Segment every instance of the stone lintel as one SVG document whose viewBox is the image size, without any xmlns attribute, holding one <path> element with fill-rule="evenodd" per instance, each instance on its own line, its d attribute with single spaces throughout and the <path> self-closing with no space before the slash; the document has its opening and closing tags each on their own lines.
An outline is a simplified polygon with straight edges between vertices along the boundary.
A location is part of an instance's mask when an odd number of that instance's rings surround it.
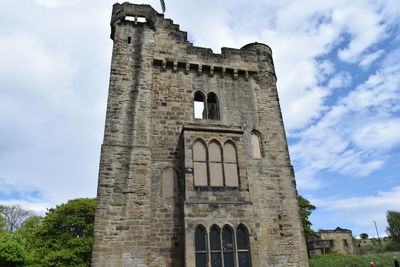
<svg viewBox="0 0 400 267">
<path fill-rule="evenodd" d="M 210 201 L 201 200 L 197 201 L 185 201 L 184 204 L 187 205 L 193 205 L 204 204 L 221 205 L 225 205 L 229 204 L 236 205 L 252 205 L 254 204 L 250 201 Z"/>
</svg>

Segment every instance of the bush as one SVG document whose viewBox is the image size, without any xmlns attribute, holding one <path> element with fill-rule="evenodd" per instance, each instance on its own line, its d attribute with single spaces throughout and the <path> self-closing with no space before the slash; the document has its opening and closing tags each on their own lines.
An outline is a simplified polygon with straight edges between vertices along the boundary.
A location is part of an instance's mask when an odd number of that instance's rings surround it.
<svg viewBox="0 0 400 267">
<path fill-rule="evenodd" d="M 28 254 L 23 244 L 24 242 L 17 237 L 14 237 L 7 233 L 0 234 L 0 266 L 7 267 L 11 267 L 22 266 L 27 262 Z"/>
</svg>

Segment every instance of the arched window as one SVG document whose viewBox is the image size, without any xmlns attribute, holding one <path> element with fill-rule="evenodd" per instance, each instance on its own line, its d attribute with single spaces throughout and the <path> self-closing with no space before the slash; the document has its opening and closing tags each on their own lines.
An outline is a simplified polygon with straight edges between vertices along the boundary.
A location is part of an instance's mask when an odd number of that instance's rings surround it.
<svg viewBox="0 0 400 267">
<path fill-rule="evenodd" d="M 204 142 L 200 140 L 196 140 L 193 146 L 193 152 L 194 174 L 194 185 L 197 186 L 207 186 L 208 184 L 208 180 L 207 159 L 207 150 L 206 146 Z"/>
<path fill-rule="evenodd" d="M 208 149 L 209 153 L 209 157 L 210 179 L 210 185 L 213 186 L 224 186 L 223 172 L 222 165 L 222 150 L 220 144 L 216 141 L 214 140 L 209 143 Z"/>
<path fill-rule="evenodd" d="M 251 140 L 252 150 L 252 154 L 253 158 L 262 158 L 260 137 L 254 130 L 251 134 Z"/>
<path fill-rule="evenodd" d="M 232 229 L 228 226 L 225 226 L 222 231 L 222 237 L 223 251 L 223 255 L 224 267 L 234 267 L 234 248 L 233 233 Z"/>
<path fill-rule="evenodd" d="M 218 120 L 220 119 L 218 98 L 216 94 L 214 93 L 210 93 L 207 95 L 207 99 L 206 99 L 204 94 L 200 91 L 196 91 L 194 95 L 194 118 L 197 119 L 203 119 Z"/>
<path fill-rule="evenodd" d="M 248 234 L 247 228 L 243 225 L 242 224 L 237 227 L 236 233 L 237 243 L 238 263 L 238 267 L 251 267 L 250 250 Z"/>
<path fill-rule="evenodd" d="M 207 238 L 205 229 L 201 226 L 197 226 L 196 230 L 195 231 L 195 253 L 196 267 L 207 267 Z"/>
<path fill-rule="evenodd" d="M 207 115 L 208 119 L 214 120 L 218 120 L 219 118 L 219 110 L 218 99 L 215 93 L 209 93 L 207 96 Z"/>
<path fill-rule="evenodd" d="M 211 262 L 211 267 L 222 267 L 221 246 L 221 244 L 220 229 L 215 225 L 211 227 L 210 232 L 210 242 Z"/>
<path fill-rule="evenodd" d="M 205 229 L 201 226 L 197 226 L 195 233 L 195 245 L 196 267 L 241 267 L 251 267 L 251 261 L 248 230 L 244 225 L 240 224 L 236 229 L 236 243 L 235 240 L 235 230 L 226 224 L 221 230 L 217 225 L 213 225 L 210 229 L 209 236 L 209 244 L 207 247 L 207 237 Z M 206 264 L 210 255 L 211 265 Z"/>
<path fill-rule="evenodd" d="M 224 144 L 224 163 L 225 185 L 227 186 L 234 187 L 238 187 L 239 185 L 238 169 L 237 164 L 237 154 L 235 145 L 232 142 L 228 141 Z"/>
<path fill-rule="evenodd" d="M 205 103 L 205 97 L 202 92 L 198 91 L 196 91 L 194 97 L 194 117 L 197 119 L 204 119 L 206 118 Z"/>
</svg>

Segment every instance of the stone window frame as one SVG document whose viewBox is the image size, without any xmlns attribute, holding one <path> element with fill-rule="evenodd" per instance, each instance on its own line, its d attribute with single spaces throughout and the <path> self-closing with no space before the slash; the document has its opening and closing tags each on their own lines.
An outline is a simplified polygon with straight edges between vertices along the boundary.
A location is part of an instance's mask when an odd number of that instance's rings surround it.
<svg viewBox="0 0 400 267">
<path fill-rule="evenodd" d="M 204 227 L 204 226 L 200 224 L 196 226 L 195 231 L 194 245 L 195 259 L 195 265 L 197 265 L 199 256 L 206 254 L 206 264 L 208 263 L 209 259 L 208 260 L 209 248 L 208 235 L 206 227 Z M 198 229 L 199 229 L 203 232 L 204 236 L 203 237 L 205 240 L 205 250 L 201 249 L 198 249 L 198 244 L 200 243 L 196 242 L 199 240 L 196 240 L 197 234 Z M 200 262 L 200 259 L 199 260 Z"/>
<path fill-rule="evenodd" d="M 196 138 L 193 143 L 192 147 L 192 151 L 193 155 L 192 154 L 193 166 L 193 183 L 195 187 L 196 185 L 196 163 L 201 164 L 205 164 L 206 166 L 206 185 L 202 185 L 202 184 L 196 186 L 202 187 L 206 187 L 210 186 L 210 182 L 209 167 L 209 161 L 208 156 L 209 154 L 208 149 L 208 145 L 206 141 L 204 139 L 200 138 Z M 195 153 L 195 146 L 197 142 L 201 143 L 203 145 L 205 152 L 205 160 L 198 160 L 199 156 L 196 156 Z"/>
<path fill-rule="evenodd" d="M 239 255 L 243 253 L 249 254 L 248 255 L 249 263 L 249 267 L 251 267 L 251 254 L 250 245 L 249 232 L 249 228 L 245 225 L 242 223 L 241 223 L 236 227 L 235 232 L 236 250 L 238 265 L 240 267 Z M 237 235 L 239 227 L 240 229 L 241 227 L 244 231 L 247 245 L 247 248 L 239 248 L 239 241 Z"/>
<path fill-rule="evenodd" d="M 239 169 L 238 148 L 237 144 L 232 139 L 228 138 L 222 142 L 215 138 L 211 138 L 208 142 L 202 138 L 198 137 L 193 140 L 192 150 L 193 156 L 192 154 L 193 170 L 193 187 L 214 188 L 240 188 L 241 184 L 240 173 Z M 203 144 L 205 148 L 206 158 L 206 162 L 205 160 L 207 171 L 207 185 L 197 184 L 196 186 L 195 171 L 195 163 L 200 162 L 196 158 L 194 148 L 197 141 Z M 236 161 L 235 163 L 236 167 L 237 181 L 237 185 L 233 186 L 227 185 L 226 180 L 227 182 L 226 174 L 225 165 L 234 164 L 230 162 L 225 162 L 224 157 L 224 148 L 227 143 L 232 144 L 234 148 Z M 220 163 L 222 168 L 222 176 L 223 184 L 220 186 L 216 186 L 212 185 L 211 176 L 212 178 L 210 164 L 213 163 Z M 221 155 L 221 162 L 211 162 L 210 158 L 209 147 L 211 143 L 215 143 L 219 146 Z"/>
<path fill-rule="evenodd" d="M 193 94 L 193 116 L 195 120 L 220 120 L 220 103 L 218 95 L 215 92 L 211 91 L 207 93 L 205 93 L 201 90 L 196 90 Z M 197 96 L 201 96 L 202 100 L 198 102 L 203 102 L 203 111 L 202 118 L 196 118 L 195 113 L 195 100 Z M 214 116 L 210 114 L 210 110 L 209 110 L 212 106 L 213 105 L 209 105 L 211 97 L 215 97 L 215 106 L 216 108 Z"/>
<path fill-rule="evenodd" d="M 222 151 L 222 162 L 224 174 L 224 186 L 233 188 L 238 187 L 240 187 L 239 163 L 238 156 L 238 148 L 236 144 L 233 140 L 229 139 L 228 139 L 223 142 Z M 229 165 L 235 165 L 236 169 L 237 181 L 237 185 L 233 186 L 231 185 L 227 185 L 227 179 L 226 175 L 227 169 Z M 231 144 L 233 146 L 234 152 L 234 161 L 232 162 L 228 161 L 227 158 L 228 157 L 225 157 L 226 148 L 227 144 Z"/>
<path fill-rule="evenodd" d="M 224 223 L 221 227 L 217 224 L 211 224 L 208 228 L 200 223 L 195 228 L 195 235 L 193 241 L 194 242 L 195 264 L 196 267 L 203 267 L 197 265 L 196 255 L 201 253 L 203 254 L 205 253 L 207 258 L 206 267 L 212 267 L 212 254 L 216 255 L 221 261 L 221 265 L 219 266 L 224 266 L 225 262 L 224 254 L 233 253 L 233 259 L 234 267 L 241 267 L 239 259 L 239 253 L 247 253 L 248 257 L 248 263 L 247 267 L 252 267 L 251 255 L 250 238 L 250 233 L 249 229 L 246 224 L 240 223 L 235 227 L 228 223 Z M 206 251 L 196 251 L 196 232 L 198 228 L 202 229 L 204 231 L 206 240 Z M 224 248 L 224 241 L 223 232 L 225 229 L 229 229 L 231 233 L 232 237 L 232 249 L 228 250 Z M 239 243 L 237 233 L 239 228 L 244 230 L 247 245 L 247 249 L 239 249 L 238 247 Z M 218 244 L 213 246 L 211 238 L 211 233 L 214 228 L 218 234 Z"/>
<path fill-rule="evenodd" d="M 254 129 L 250 132 L 250 137 L 251 153 L 251 157 L 254 159 L 259 159 L 264 158 L 265 155 L 264 154 L 263 137 L 261 133 L 258 130 Z M 255 136 L 258 138 L 258 142 L 260 153 L 260 157 L 256 157 L 254 151 L 252 139 L 254 135 Z"/>
</svg>

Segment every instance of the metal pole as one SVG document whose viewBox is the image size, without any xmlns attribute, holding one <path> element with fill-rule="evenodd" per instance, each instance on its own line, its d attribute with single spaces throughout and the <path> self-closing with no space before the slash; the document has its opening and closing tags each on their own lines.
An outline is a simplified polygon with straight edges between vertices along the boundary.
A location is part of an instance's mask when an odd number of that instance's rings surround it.
<svg viewBox="0 0 400 267">
<path fill-rule="evenodd" d="M 372 222 L 375 224 L 375 227 L 377 234 L 380 246 L 382 249 L 381 239 L 380 241 L 379 233 L 377 227 L 377 225 L 375 221 Z"/>
</svg>

